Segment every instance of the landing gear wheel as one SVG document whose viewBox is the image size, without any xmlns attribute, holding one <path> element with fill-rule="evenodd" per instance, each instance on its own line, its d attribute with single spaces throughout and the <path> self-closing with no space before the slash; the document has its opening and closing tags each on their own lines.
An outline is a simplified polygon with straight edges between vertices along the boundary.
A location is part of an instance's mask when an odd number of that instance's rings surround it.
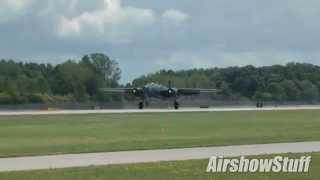
<svg viewBox="0 0 320 180">
<path fill-rule="evenodd" d="M 259 101 L 258 103 L 257 101 L 257 108 L 263 108 L 264 107 L 264 103 Z"/>
<path fill-rule="evenodd" d="M 179 109 L 179 104 L 176 100 L 174 103 L 174 107 L 176 110 Z"/>
<path fill-rule="evenodd" d="M 139 109 L 143 109 L 144 107 L 144 103 L 143 102 L 139 102 L 138 107 Z"/>
</svg>

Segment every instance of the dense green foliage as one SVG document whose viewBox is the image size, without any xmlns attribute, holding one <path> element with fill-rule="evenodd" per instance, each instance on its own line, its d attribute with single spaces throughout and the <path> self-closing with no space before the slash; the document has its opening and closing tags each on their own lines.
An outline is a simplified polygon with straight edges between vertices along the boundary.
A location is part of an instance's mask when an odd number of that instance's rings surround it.
<svg viewBox="0 0 320 180">
<path fill-rule="evenodd" d="M 81 60 L 74 61 L 70 60 L 58 65 L 16 62 L 12 60 L 0 60 L 0 104 L 34 103 L 82 101 L 99 101 L 120 100 L 119 95 L 112 95 L 104 93 L 98 90 L 103 87 L 118 87 L 121 71 L 116 61 L 112 60 L 106 55 L 97 53 L 84 56 Z M 284 66 L 280 65 L 261 67 L 248 66 L 240 67 L 217 68 L 184 70 L 178 71 L 164 70 L 138 78 L 126 86 L 142 86 L 151 82 L 157 82 L 163 84 L 167 84 L 170 79 L 176 87 L 181 87 L 217 88 L 222 90 L 220 94 L 212 95 L 212 99 L 229 100 L 254 100 L 277 101 L 298 101 L 311 102 L 320 100 L 320 67 L 312 64 L 290 63 Z M 126 97 L 128 100 L 133 98 Z"/>
<path fill-rule="evenodd" d="M 299 110 L 295 111 L 280 111 L 224 112 L 158 113 L 118 114 L 59 115 L 23 116 L 0 116 L 0 157 L 13 156 L 59 154 L 89 152 L 99 152 L 133 150 L 152 149 L 181 148 L 192 147 L 247 144 L 257 144 L 287 142 L 310 141 L 315 141 L 320 140 L 320 110 Z"/>
<path fill-rule="evenodd" d="M 152 81 L 167 84 L 168 80 L 172 80 L 177 87 L 188 87 L 192 88 L 196 87 L 203 88 L 218 88 L 222 90 L 222 92 L 214 97 L 226 100 L 237 100 L 241 99 L 256 100 L 292 101 L 318 101 L 320 98 L 320 67 L 310 64 L 290 63 L 284 66 L 278 65 L 263 67 L 256 67 L 252 66 L 220 68 L 185 70 L 179 71 L 163 70 L 156 73 L 141 77 L 132 82 L 134 86 L 139 86 Z"/>
<path fill-rule="evenodd" d="M 99 88 L 106 87 L 116 87 L 120 78 L 120 70 L 117 63 L 104 54 L 92 54 L 84 56 L 80 61 L 75 61 L 69 60 L 61 64 L 54 66 L 50 64 L 24 63 L 11 60 L 0 60 L 0 104 L 26 103 L 43 102 L 71 101 L 102 100 L 108 100 L 109 97 L 99 91 Z"/>
</svg>

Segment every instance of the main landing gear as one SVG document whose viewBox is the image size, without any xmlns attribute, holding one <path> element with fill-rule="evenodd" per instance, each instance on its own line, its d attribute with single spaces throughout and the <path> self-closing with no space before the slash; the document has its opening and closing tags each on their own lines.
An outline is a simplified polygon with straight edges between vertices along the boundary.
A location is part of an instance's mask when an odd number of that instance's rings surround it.
<svg viewBox="0 0 320 180">
<path fill-rule="evenodd" d="M 141 109 L 143 109 L 146 105 L 148 107 L 149 106 L 149 102 L 147 101 L 141 101 L 140 103 L 139 101 L 138 108 Z"/>
<path fill-rule="evenodd" d="M 175 99 L 174 103 L 174 107 L 176 110 L 179 109 L 180 105 Z"/>
<path fill-rule="evenodd" d="M 139 109 L 143 109 L 144 107 L 144 103 L 143 102 L 139 102 L 138 107 Z"/>
<path fill-rule="evenodd" d="M 138 107 L 140 109 L 144 109 L 145 105 L 148 106 L 149 106 L 149 102 L 145 102 L 141 101 L 143 102 L 139 102 Z M 174 108 L 174 109 L 178 110 L 180 106 L 179 102 L 175 100 L 173 104 Z"/>
<path fill-rule="evenodd" d="M 264 106 L 264 102 L 260 101 L 258 101 L 256 107 L 259 108 L 263 108 Z"/>
</svg>

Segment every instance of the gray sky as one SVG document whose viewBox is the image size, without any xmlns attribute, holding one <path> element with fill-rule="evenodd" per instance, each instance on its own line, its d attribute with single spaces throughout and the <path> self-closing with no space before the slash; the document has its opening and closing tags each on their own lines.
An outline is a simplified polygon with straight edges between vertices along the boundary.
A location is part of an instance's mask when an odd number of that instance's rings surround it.
<svg viewBox="0 0 320 180">
<path fill-rule="evenodd" d="M 159 1 L 141 0 L 0 0 L 0 58 L 11 58 L 30 61 L 60 63 L 70 58 L 76 59 L 87 53 L 102 52 L 118 61 L 123 72 L 121 82 L 127 82 L 143 74 L 153 72 L 162 68 L 171 69 L 184 69 L 219 66 L 220 67 L 251 64 L 258 65 L 284 64 L 291 61 L 319 64 L 320 50 L 320 0 L 202 0 L 198 1 L 190 0 L 163 0 Z"/>
</svg>

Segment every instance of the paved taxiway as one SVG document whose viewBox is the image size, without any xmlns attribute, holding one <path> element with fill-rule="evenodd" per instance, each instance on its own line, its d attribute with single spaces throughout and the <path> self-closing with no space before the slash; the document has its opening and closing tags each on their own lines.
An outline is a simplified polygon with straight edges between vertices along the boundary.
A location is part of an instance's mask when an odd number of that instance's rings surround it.
<svg viewBox="0 0 320 180">
<path fill-rule="evenodd" d="M 0 158 L 0 172 L 13 171 L 19 171 L 38 170 L 58 168 L 84 167 L 102 165 L 126 164 L 131 163 L 140 163 L 164 161 L 207 159 L 212 156 L 219 156 L 230 157 L 254 155 L 278 154 L 287 153 L 301 153 L 320 152 L 320 141 L 316 142 L 285 143 L 272 144 L 246 145 L 218 147 L 196 148 L 175 149 L 161 150 L 133 151 L 100 153 L 77 154 L 46 156 L 31 157 L 9 158 Z"/>
<path fill-rule="evenodd" d="M 177 112 L 175 113 L 184 112 L 218 112 L 241 111 L 270 111 L 297 110 L 320 110 L 320 106 L 283 106 L 279 107 L 267 107 L 263 108 L 247 107 L 228 107 L 206 108 L 182 108 L 178 110 L 170 109 L 146 109 L 142 110 L 134 109 L 128 109 L 110 110 L 112 109 L 104 110 L 56 110 L 48 111 L 44 110 L 40 111 L 0 111 L 0 116 L 4 116 L 27 115 L 52 115 L 75 114 L 113 114 L 136 113 L 166 113 L 171 112 L 169 113 Z"/>
</svg>

